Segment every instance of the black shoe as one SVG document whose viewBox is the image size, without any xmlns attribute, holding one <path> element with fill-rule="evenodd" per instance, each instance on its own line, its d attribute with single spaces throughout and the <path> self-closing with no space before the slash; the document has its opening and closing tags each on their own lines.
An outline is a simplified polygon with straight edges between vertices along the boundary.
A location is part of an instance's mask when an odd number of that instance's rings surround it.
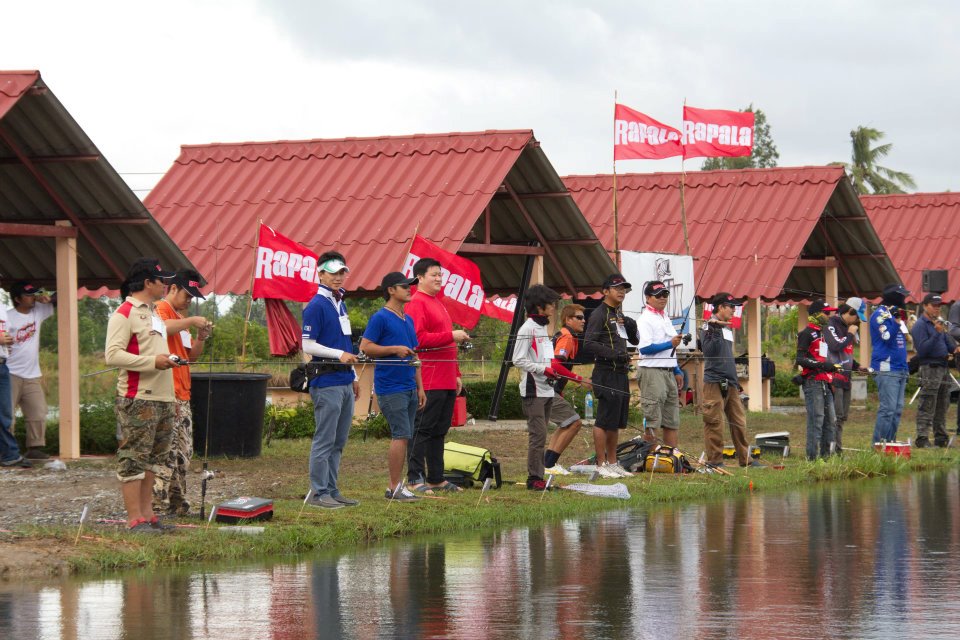
<svg viewBox="0 0 960 640">
<path fill-rule="evenodd" d="M 946 440 L 940 439 L 936 439 L 935 442 L 935 446 L 939 448 L 946 448 L 948 444 Z"/>
<path fill-rule="evenodd" d="M 765 468 L 765 465 L 754 459 L 747 464 L 739 465 L 743 468 L 751 467 L 752 468 Z"/>
<path fill-rule="evenodd" d="M 43 461 L 49 460 L 51 456 L 39 448 L 30 448 L 26 451 L 25 455 L 26 459 Z"/>
<path fill-rule="evenodd" d="M 920 449 L 929 447 L 930 445 L 929 438 L 921 436 L 916 439 L 915 444 L 916 448 Z"/>
<path fill-rule="evenodd" d="M 341 494 L 337 493 L 330 496 L 337 502 L 347 507 L 350 507 L 359 505 L 359 501 L 354 499 L 347 498 Z"/>
</svg>

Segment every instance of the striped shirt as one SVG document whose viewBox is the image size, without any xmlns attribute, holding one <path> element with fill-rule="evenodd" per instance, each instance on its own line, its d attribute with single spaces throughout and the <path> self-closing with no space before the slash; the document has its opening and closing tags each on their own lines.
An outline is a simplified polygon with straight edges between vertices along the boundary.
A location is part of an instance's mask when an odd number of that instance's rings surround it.
<svg viewBox="0 0 960 640">
<path fill-rule="evenodd" d="M 117 390 L 120 397 L 169 402 L 175 400 L 172 370 L 159 370 L 155 368 L 155 356 L 169 353 L 164 323 L 156 313 L 152 304 L 128 296 L 108 321 L 105 354 L 106 365 L 120 368 Z"/>
</svg>

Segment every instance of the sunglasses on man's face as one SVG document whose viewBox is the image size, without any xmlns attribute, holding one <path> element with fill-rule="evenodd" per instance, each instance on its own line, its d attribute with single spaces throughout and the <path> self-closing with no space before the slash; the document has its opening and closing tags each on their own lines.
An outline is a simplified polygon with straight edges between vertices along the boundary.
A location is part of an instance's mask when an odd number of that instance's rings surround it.
<svg viewBox="0 0 960 640">
<path fill-rule="evenodd" d="M 659 298 L 668 298 L 670 294 L 669 291 L 663 291 L 658 293 L 657 293 L 652 297 Z"/>
<path fill-rule="evenodd" d="M 571 317 L 578 320 L 584 320 L 586 316 L 582 315 L 575 315 Z"/>
</svg>

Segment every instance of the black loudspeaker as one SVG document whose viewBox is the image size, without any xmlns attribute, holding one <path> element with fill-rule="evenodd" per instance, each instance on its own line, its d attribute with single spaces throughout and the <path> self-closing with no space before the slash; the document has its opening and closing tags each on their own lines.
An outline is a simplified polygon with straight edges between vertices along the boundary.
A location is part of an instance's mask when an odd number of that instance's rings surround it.
<svg viewBox="0 0 960 640">
<path fill-rule="evenodd" d="M 948 270 L 924 270 L 922 273 L 922 288 L 924 292 L 941 294 L 947 291 L 948 287 Z"/>
</svg>

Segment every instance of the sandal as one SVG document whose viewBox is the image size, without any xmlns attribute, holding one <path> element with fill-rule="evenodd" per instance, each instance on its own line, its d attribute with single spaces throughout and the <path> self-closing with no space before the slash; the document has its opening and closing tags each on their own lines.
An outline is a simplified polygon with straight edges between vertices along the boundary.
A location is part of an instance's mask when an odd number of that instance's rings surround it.
<svg viewBox="0 0 960 640">
<path fill-rule="evenodd" d="M 436 495 L 435 494 L 431 487 L 424 483 L 418 483 L 416 484 L 411 484 L 407 485 L 407 489 L 412 492 L 418 494 L 430 496 Z"/>
<path fill-rule="evenodd" d="M 463 492 L 464 489 L 448 481 L 445 481 L 441 484 L 430 488 L 435 491 L 439 491 L 452 493 L 456 493 Z"/>
</svg>

